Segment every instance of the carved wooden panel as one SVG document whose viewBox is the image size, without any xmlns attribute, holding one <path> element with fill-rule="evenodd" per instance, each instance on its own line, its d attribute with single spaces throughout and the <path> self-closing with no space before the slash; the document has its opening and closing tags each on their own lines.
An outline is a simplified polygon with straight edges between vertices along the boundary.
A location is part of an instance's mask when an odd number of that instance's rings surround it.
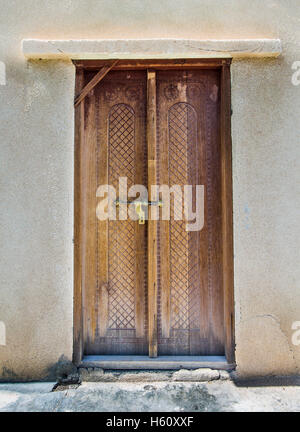
<svg viewBox="0 0 300 432">
<path fill-rule="evenodd" d="M 89 342 L 86 347 L 86 353 L 109 354 L 134 354 L 147 353 L 147 288 L 146 284 L 147 270 L 147 226 L 132 220 L 119 220 L 117 206 L 117 220 L 101 221 L 96 222 L 96 279 L 94 287 L 89 295 L 88 304 L 90 315 L 95 314 L 95 326 L 89 332 Z M 95 117 L 97 141 L 95 158 L 96 162 L 97 184 L 108 184 L 114 187 L 117 193 L 116 198 L 119 199 L 119 177 L 126 177 L 128 189 L 135 184 L 145 184 L 147 180 L 145 125 L 146 117 L 146 81 L 144 72 L 122 72 L 109 73 L 95 90 L 95 97 L 96 112 Z"/>
<path fill-rule="evenodd" d="M 156 70 L 156 100 L 157 152 L 156 156 L 157 180 L 158 184 L 179 185 L 183 189 L 183 185 L 204 185 L 204 227 L 199 231 L 186 231 L 186 219 L 180 220 L 174 210 L 174 200 L 171 194 L 171 221 L 158 221 L 157 240 L 157 262 L 158 284 L 157 307 L 152 308 L 155 313 L 153 322 L 157 322 L 157 337 L 158 355 L 222 355 L 224 351 L 224 330 L 221 251 L 221 176 L 219 118 L 220 105 L 219 94 L 219 70 Z M 85 99 L 85 143 L 81 168 L 85 193 L 82 198 L 83 204 L 83 294 L 84 312 L 83 323 L 85 347 L 84 354 L 148 354 L 148 309 L 147 278 L 148 252 L 147 222 L 143 225 L 131 220 L 99 221 L 96 217 L 96 208 L 99 200 L 96 196 L 97 187 L 102 184 L 110 184 L 118 190 L 119 177 L 127 177 L 128 187 L 134 184 L 147 185 L 147 153 L 146 130 L 147 104 L 146 71 L 110 71 Z M 88 72 L 85 77 L 87 82 L 95 72 Z M 151 164 L 155 163 L 155 155 L 151 155 Z"/>
<path fill-rule="evenodd" d="M 218 116 L 219 104 L 217 94 L 219 80 L 218 71 L 194 71 L 161 71 L 157 73 L 158 150 L 159 172 L 159 184 L 180 185 L 183 193 L 183 185 L 204 185 L 205 191 L 204 228 L 200 231 L 186 231 L 187 220 L 176 220 L 173 203 L 171 198 L 171 220 L 159 222 L 159 278 L 158 331 L 158 355 L 195 355 L 220 354 L 224 353 L 221 266 L 220 242 L 221 238 L 220 175 L 220 155 L 218 129 Z"/>
<path fill-rule="evenodd" d="M 108 326 L 112 329 L 135 329 L 135 273 L 136 269 L 135 256 L 135 222 L 129 219 L 124 221 L 123 220 L 109 221 L 109 228 L 108 237 L 109 247 L 108 251 L 109 295 L 109 321 Z M 135 174 L 135 114 L 132 108 L 125 104 L 116 104 L 110 109 L 109 118 L 108 149 L 109 149 L 108 160 L 109 171 L 108 176 L 109 184 L 113 186 L 118 190 L 119 180 L 120 176 L 127 178 L 129 188 L 134 184 Z"/>
<path fill-rule="evenodd" d="M 186 221 L 183 219 L 177 220 L 181 215 L 176 215 L 174 207 L 174 199 L 171 199 L 170 247 L 170 285 L 171 307 L 171 325 L 173 329 L 189 330 L 189 310 L 190 306 L 189 295 L 190 281 L 191 275 L 190 271 L 191 264 L 190 259 L 194 256 L 190 253 L 192 248 L 191 235 L 185 230 Z M 197 116 L 193 107 L 186 103 L 180 102 L 171 106 L 168 113 L 169 158 L 169 184 L 171 187 L 175 185 L 189 185 L 191 177 L 189 171 L 193 160 L 188 156 L 192 155 L 196 158 L 191 148 L 196 149 L 195 142 L 197 138 Z M 177 209 L 177 213 L 184 214 L 184 209 L 182 204 L 181 209 Z M 195 269 L 194 264 L 191 268 Z"/>
</svg>

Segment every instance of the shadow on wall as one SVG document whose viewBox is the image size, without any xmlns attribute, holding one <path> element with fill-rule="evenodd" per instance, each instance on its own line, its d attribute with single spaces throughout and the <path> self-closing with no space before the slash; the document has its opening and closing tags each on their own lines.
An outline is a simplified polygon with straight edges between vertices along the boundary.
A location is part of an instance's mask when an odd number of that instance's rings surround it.
<svg viewBox="0 0 300 432">
<path fill-rule="evenodd" d="M 27 373 L 16 373 L 13 369 L 9 367 L 8 363 L 2 367 L 0 375 L 0 382 L 4 383 L 15 382 L 33 382 L 37 381 L 46 382 L 57 382 L 61 384 L 68 383 L 77 383 L 79 380 L 79 375 L 77 367 L 66 357 L 62 355 L 57 362 L 48 368 L 45 373 L 40 376 L 33 378 L 32 377 L 34 374 L 29 370 L 27 375 Z"/>
</svg>

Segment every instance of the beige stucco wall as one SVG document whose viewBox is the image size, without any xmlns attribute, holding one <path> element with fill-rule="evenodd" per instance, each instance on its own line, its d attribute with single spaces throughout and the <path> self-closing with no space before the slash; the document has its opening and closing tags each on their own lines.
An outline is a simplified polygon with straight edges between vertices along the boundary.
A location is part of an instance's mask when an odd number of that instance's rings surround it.
<svg viewBox="0 0 300 432">
<path fill-rule="evenodd" d="M 0 338 L 0 376 L 4 379 L 39 379 L 53 376 L 53 368 L 58 361 L 72 358 L 73 234 L 73 127 L 74 67 L 70 61 L 26 61 L 21 51 L 21 40 L 25 38 L 55 39 L 104 38 L 183 38 L 187 39 L 266 38 L 281 38 L 283 45 L 283 55 L 276 59 L 235 59 L 232 66 L 232 108 L 235 274 L 236 332 L 236 356 L 239 374 L 247 375 L 300 373 L 300 346 L 292 343 L 292 323 L 300 320 L 299 255 L 299 151 L 300 87 L 291 84 L 293 62 L 300 59 L 300 4 L 298 0 L 184 0 L 51 0 L 0 0 L 0 61 L 6 64 L 6 85 L 0 85 L 1 171 L 1 256 L 0 319 L 6 327 L 6 342 Z"/>
</svg>

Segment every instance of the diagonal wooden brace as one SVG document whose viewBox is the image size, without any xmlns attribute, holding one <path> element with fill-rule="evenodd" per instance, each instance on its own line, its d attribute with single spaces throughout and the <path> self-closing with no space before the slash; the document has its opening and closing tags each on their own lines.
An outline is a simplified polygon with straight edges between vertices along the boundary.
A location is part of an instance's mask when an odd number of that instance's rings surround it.
<svg viewBox="0 0 300 432">
<path fill-rule="evenodd" d="M 74 107 L 76 108 L 82 101 L 93 88 L 104 78 L 107 74 L 118 62 L 118 60 L 116 60 L 102 67 L 100 70 L 91 80 L 81 91 L 76 97 L 74 103 Z"/>
</svg>

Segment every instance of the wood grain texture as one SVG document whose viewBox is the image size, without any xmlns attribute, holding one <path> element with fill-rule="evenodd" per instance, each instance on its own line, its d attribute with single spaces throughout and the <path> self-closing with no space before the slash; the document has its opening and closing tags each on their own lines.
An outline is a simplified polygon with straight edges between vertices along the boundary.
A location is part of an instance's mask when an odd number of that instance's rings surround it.
<svg viewBox="0 0 300 432">
<path fill-rule="evenodd" d="M 98 220 L 97 223 L 97 278 L 97 284 L 99 291 L 98 316 L 97 333 L 97 337 L 105 337 L 108 325 L 109 311 L 109 293 L 108 258 L 108 220 Z M 103 115 L 100 115 L 99 110 L 104 101 L 100 96 L 101 92 L 100 88 L 95 88 L 97 108 L 96 117 L 97 141 L 97 149 L 95 157 L 97 166 L 97 186 L 108 184 L 108 141 L 107 137 L 108 121 L 107 113 L 103 111 Z M 86 313 L 92 314 L 92 310 Z"/>
<path fill-rule="evenodd" d="M 96 250 L 97 242 L 96 232 L 97 228 L 96 207 L 96 189 L 97 187 L 96 160 L 97 140 L 95 95 L 92 91 L 85 100 L 85 142 L 82 151 L 82 193 L 82 248 L 83 254 L 82 258 L 83 270 L 83 293 L 84 309 L 92 311 L 90 315 L 84 314 L 84 327 L 85 347 L 94 343 L 97 324 L 98 305 L 97 300 L 98 294 L 96 276 L 97 263 Z"/>
<path fill-rule="evenodd" d="M 74 158 L 74 288 L 73 305 L 74 309 L 73 332 L 73 361 L 76 365 L 80 363 L 84 351 L 83 320 L 82 287 L 82 232 L 81 228 L 82 222 L 81 214 L 82 210 L 82 204 L 81 200 L 82 192 L 81 182 L 82 170 L 81 165 L 82 155 L 81 155 L 84 144 L 84 104 L 83 104 L 75 109 L 75 135 Z M 76 69 L 76 83 L 75 92 L 77 93 L 84 87 L 84 71 Z"/>
<path fill-rule="evenodd" d="M 91 79 L 79 93 L 77 97 L 75 99 L 74 104 L 75 108 L 79 105 L 93 88 L 104 78 L 107 74 L 118 62 L 118 60 L 117 60 L 104 65 L 103 66 L 99 72 Z"/>
<path fill-rule="evenodd" d="M 234 272 L 233 253 L 233 211 L 232 188 L 232 155 L 231 132 L 231 88 L 230 65 L 230 61 L 224 61 L 222 70 L 221 91 L 221 176 L 222 180 L 221 187 L 222 215 L 222 223 L 223 279 L 224 301 L 224 312 L 225 324 L 224 328 L 225 338 L 225 352 L 228 363 L 234 363 L 235 359 L 234 326 L 234 285 L 233 276 Z"/>
<path fill-rule="evenodd" d="M 101 84 L 91 90 L 75 110 L 75 153 L 74 300 L 74 361 L 78 364 L 84 354 L 148 355 L 153 358 L 163 355 L 226 355 L 228 363 L 234 364 L 233 244 L 232 225 L 232 193 L 230 107 L 230 61 L 201 62 L 201 69 L 196 61 L 182 62 L 156 61 L 157 70 L 149 68 L 151 61 L 143 62 L 139 60 L 120 63 L 102 79 Z M 201 232 L 185 233 L 181 221 L 148 221 L 144 226 L 135 221 L 100 221 L 96 219 L 97 187 L 101 184 L 114 183 L 119 176 L 131 176 L 133 183 L 148 185 L 149 193 L 153 184 L 203 184 L 205 188 L 205 223 Z M 104 66 L 101 62 L 87 62 L 76 62 L 76 95 L 95 78 L 97 65 Z M 128 156 L 132 149 L 134 135 L 134 156 Z M 134 168 L 130 171 L 125 169 L 126 164 Z M 188 70 L 183 66 L 192 63 Z M 159 198 L 149 196 L 149 200 Z"/>
<path fill-rule="evenodd" d="M 131 59 L 133 60 L 119 60 L 117 64 L 114 66 L 114 70 L 135 70 L 139 69 L 143 70 L 152 69 L 158 70 L 167 69 L 179 69 L 206 68 L 211 69 L 216 68 L 220 68 L 223 63 L 223 59 L 167 59 L 169 60 L 161 59 L 137 60 Z M 107 64 L 107 60 L 73 60 L 73 62 L 77 68 L 83 68 L 86 70 L 99 70 L 99 68 L 104 66 Z"/>
<path fill-rule="evenodd" d="M 182 193 L 184 185 L 193 185 L 195 191 L 195 185 L 204 185 L 205 191 L 204 226 L 201 231 L 187 232 L 186 227 L 187 220 L 175 220 L 174 200 L 171 198 L 171 221 L 159 221 L 159 295 L 158 348 L 159 355 L 193 355 L 224 354 L 221 240 L 221 203 L 220 188 L 221 182 L 220 159 L 219 99 L 218 95 L 220 74 L 218 70 L 198 70 L 157 71 L 157 115 L 159 162 L 159 183 L 171 186 L 180 185 Z M 195 199 L 193 205 L 195 210 Z"/>
<path fill-rule="evenodd" d="M 157 357 L 157 221 L 150 218 L 148 221 L 148 312 L 149 334 L 149 357 Z M 157 180 L 156 141 L 156 72 L 148 69 L 147 76 L 147 133 L 148 155 L 148 191 L 151 191 L 151 186 L 156 184 Z M 151 197 L 149 199 L 154 201 L 158 197 Z"/>
<path fill-rule="evenodd" d="M 146 313 L 147 282 L 146 278 L 147 246 L 146 224 L 142 225 L 136 220 L 119 220 L 119 208 L 125 205 L 117 206 L 117 220 L 97 220 L 96 219 L 96 207 L 103 197 L 96 198 L 96 191 L 99 186 L 108 184 L 114 187 L 117 194 L 115 198 L 119 200 L 119 177 L 127 177 L 127 189 L 136 184 L 146 184 L 147 179 L 146 140 L 146 73 L 140 72 L 113 71 L 102 80 L 101 85 L 92 90 L 86 98 L 86 136 L 89 142 L 91 153 L 86 170 L 91 190 L 87 195 L 95 198 L 87 203 L 87 214 L 95 215 L 88 221 L 89 233 L 85 241 L 90 245 L 85 248 L 90 251 L 85 267 L 90 279 L 86 280 L 88 295 L 85 302 L 85 323 L 86 335 L 85 352 L 89 354 L 135 354 L 148 352 L 147 318 Z M 93 134 L 88 128 L 90 114 L 89 101 L 94 98 L 94 117 Z M 93 78 L 93 72 L 86 72 L 88 82 Z M 92 150 L 92 142 L 96 142 Z M 96 227 L 92 224 L 96 221 Z M 93 255 L 91 249 L 95 251 Z"/>
</svg>

